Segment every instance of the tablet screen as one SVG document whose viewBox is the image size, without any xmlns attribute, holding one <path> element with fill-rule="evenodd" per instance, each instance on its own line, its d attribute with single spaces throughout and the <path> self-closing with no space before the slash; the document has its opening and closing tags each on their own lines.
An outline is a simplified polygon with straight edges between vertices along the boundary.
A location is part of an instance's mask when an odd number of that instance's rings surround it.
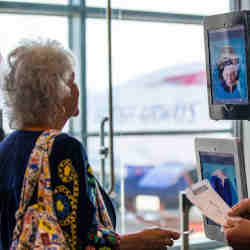
<svg viewBox="0 0 250 250">
<path fill-rule="evenodd" d="M 237 189 L 237 181 L 235 167 L 234 158 L 233 154 L 225 153 L 220 153 L 200 152 L 199 155 L 200 155 L 201 169 L 202 179 L 208 179 L 213 188 L 230 207 L 234 205 L 239 201 Z M 217 224 L 209 219 L 207 219 L 207 224 Z"/>
<path fill-rule="evenodd" d="M 248 91 L 246 69 L 246 53 L 245 38 L 244 25 L 239 25 L 234 27 L 226 28 L 222 28 L 214 30 L 210 30 L 208 33 L 209 44 L 210 62 L 210 67 L 212 87 L 212 104 L 248 104 Z"/>
</svg>

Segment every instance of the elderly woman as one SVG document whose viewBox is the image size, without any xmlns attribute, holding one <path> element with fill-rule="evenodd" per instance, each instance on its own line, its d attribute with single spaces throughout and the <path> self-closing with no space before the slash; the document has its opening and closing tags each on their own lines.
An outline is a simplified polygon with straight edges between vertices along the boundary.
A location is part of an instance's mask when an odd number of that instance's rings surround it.
<svg viewBox="0 0 250 250">
<path fill-rule="evenodd" d="M 79 112 L 78 108 L 79 90 L 74 81 L 74 72 L 75 60 L 70 51 L 66 50 L 57 41 L 25 41 L 8 55 L 9 71 L 4 81 L 3 88 L 9 110 L 10 123 L 16 130 L 9 135 L 0 145 L 0 247 L 6 250 L 10 248 L 14 228 L 16 223 L 15 214 L 19 206 L 21 190 L 25 172 L 30 155 L 39 136 L 45 131 L 52 129 L 61 130 L 69 118 L 77 116 Z M 98 212 L 90 197 L 92 186 L 87 176 L 88 160 L 85 150 L 79 141 L 65 133 L 61 133 L 55 138 L 52 150 L 49 156 L 49 163 L 51 175 L 51 185 L 53 193 L 53 202 L 55 213 L 68 245 L 69 249 L 142 249 L 166 249 L 174 240 L 179 238 L 179 233 L 160 228 L 148 229 L 128 235 L 118 235 L 110 230 L 98 234 L 96 218 Z M 102 188 L 103 199 L 113 226 L 115 227 L 115 213 L 111 201 Z M 118 238 L 112 244 L 108 241 L 114 236 Z M 32 198 L 32 202 L 36 203 L 37 196 Z"/>
<path fill-rule="evenodd" d="M 221 86 L 222 86 L 223 90 L 231 94 L 238 91 L 237 90 L 237 84 L 239 84 L 239 78 L 240 70 L 239 57 L 236 53 L 233 47 L 227 45 L 227 46 L 223 47 L 221 51 L 221 53 L 218 60 L 218 74 Z"/>
</svg>

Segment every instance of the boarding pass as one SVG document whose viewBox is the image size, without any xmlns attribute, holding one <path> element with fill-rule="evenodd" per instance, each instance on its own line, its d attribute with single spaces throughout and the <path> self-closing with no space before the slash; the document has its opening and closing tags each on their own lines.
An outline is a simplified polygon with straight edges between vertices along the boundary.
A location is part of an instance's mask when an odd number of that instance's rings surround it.
<svg viewBox="0 0 250 250">
<path fill-rule="evenodd" d="M 188 199 L 197 207 L 198 207 L 203 215 L 206 216 L 218 224 L 223 225 L 227 224 L 226 223 L 227 218 L 227 214 L 231 209 L 219 195 L 213 188 L 207 179 L 206 179 L 194 184 L 189 188 L 186 189 L 185 192 Z"/>
</svg>

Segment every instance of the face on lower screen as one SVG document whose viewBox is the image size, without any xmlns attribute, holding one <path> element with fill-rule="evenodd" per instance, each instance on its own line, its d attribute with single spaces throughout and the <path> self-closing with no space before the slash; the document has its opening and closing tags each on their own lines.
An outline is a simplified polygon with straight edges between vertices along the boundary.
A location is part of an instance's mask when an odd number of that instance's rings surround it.
<svg viewBox="0 0 250 250">
<path fill-rule="evenodd" d="M 202 179 L 208 179 L 211 185 L 214 189 L 227 204 L 231 207 L 239 201 L 237 189 L 237 183 L 235 167 L 234 159 L 233 154 L 212 153 L 202 152 L 200 154 L 200 158 L 202 169 Z M 207 218 L 207 224 L 216 224 L 211 220 Z"/>
</svg>

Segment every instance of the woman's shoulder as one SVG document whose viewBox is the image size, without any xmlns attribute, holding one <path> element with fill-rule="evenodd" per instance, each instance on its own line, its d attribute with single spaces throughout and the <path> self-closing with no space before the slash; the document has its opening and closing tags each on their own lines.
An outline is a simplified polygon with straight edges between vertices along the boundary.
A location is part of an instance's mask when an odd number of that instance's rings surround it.
<svg viewBox="0 0 250 250">
<path fill-rule="evenodd" d="M 57 145 L 64 144 L 78 147 L 82 147 L 82 145 L 80 141 L 76 138 L 66 133 L 61 133 L 55 137 L 54 145 L 55 144 L 59 144 Z"/>
<path fill-rule="evenodd" d="M 78 174 L 81 175 L 83 170 L 87 166 L 85 162 L 88 162 L 88 158 L 85 150 L 83 145 L 82 144 L 78 139 L 71 136 L 65 133 L 61 133 L 55 137 L 50 156 L 50 160 L 51 172 L 52 176 L 56 176 L 58 169 L 63 169 L 67 166 L 67 169 L 71 169 L 73 167 Z"/>
<path fill-rule="evenodd" d="M 14 142 L 15 141 L 18 134 L 18 133 L 19 132 L 15 131 L 13 132 L 12 132 L 3 139 L 0 143 L 0 152 L 6 148 L 7 148 L 11 147 Z"/>
<path fill-rule="evenodd" d="M 57 135 L 54 142 L 52 150 L 52 153 L 57 154 L 79 154 L 77 153 L 84 154 L 85 157 L 86 155 L 86 151 L 82 143 L 76 138 L 66 133 L 62 133 L 58 135 Z"/>
</svg>

